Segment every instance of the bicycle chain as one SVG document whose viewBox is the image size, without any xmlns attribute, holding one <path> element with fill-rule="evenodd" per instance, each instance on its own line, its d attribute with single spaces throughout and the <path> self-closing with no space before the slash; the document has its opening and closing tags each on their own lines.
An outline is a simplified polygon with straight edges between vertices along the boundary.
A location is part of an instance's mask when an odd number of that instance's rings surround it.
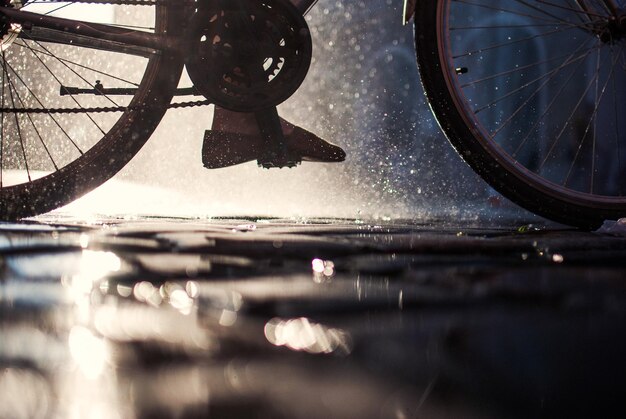
<svg viewBox="0 0 626 419">
<path fill-rule="evenodd" d="M 114 107 L 77 108 L 34 108 L 30 109 L 22 108 L 0 108 L 0 113 L 47 114 L 66 114 L 89 113 L 123 112 L 129 110 L 145 109 L 151 106 L 145 105 L 141 106 L 126 107 L 122 106 Z M 171 103 L 167 105 L 167 109 L 176 109 L 196 107 L 211 105 L 214 102 L 207 100 L 203 100 L 199 101 L 191 101 Z"/>
</svg>

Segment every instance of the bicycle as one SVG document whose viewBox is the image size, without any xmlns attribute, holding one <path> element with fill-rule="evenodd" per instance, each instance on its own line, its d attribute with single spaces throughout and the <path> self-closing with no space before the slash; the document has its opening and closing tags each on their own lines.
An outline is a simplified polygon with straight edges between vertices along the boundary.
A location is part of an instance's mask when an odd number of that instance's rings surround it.
<svg viewBox="0 0 626 419">
<path fill-rule="evenodd" d="M 594 228 L 607 219 L 617 219 L 626 215 L 626 199 L 624 195 L 626 122 L 624 118 L 626 83 L 626 59 L 624 55 L 626 28 L 626 10 L 624 1 L 606 0 L 487 1 L 481 0 L 441 0 L 419 2 L 415 13 L 416 43 L 420 72 L 429 103 L 446 135 L 463 159 L 494 188 L 519 205 L 550 219 L 585 228 Z"/>
<path fill-rule="evenodd" d="M 269 152 L 258 161 L 265 168 L 297 165 L 299 156 L 289 155 L 283 143 L 275 106 L 290 96 L 305 78 L 311 58 L 311 38 L 303 15 L 317 0 L 79 0 L 65 2 L 42 0 L 1 0 L 0 23 L 3 80 L 0 89 L 0 162 L 0 216 L 6 220 L 43 213 L 75 199 L 112 177 L 140 150 L 168 108 L 215 104 L 231 110 L 255 112 Z M 406 5 L 406 18 L 414 16 L 417 60 L 427 97 L 439 124 L 461 156 L 493 187 L 523 207 L 554 220 L 587 228 L 626 214 L 626 199 L 622 190 L 625 121 L 620 118 L 625 104 L 620 98 L 626 89 L 624 48 L 626 29 L 625 7 L 622 0 L 437 0 Z M 54 16 L 73 9 L 100 10 L 112 6 L 118 22 L 114 25 Z M 177 88 L 184 65 L 194 87 Z M 171 101 L 174 96 L 201 95 L 207 98 L 199 101 Z M 87 65 L 72 56 L 72 50 L 88 54 Z"/>
</svg>

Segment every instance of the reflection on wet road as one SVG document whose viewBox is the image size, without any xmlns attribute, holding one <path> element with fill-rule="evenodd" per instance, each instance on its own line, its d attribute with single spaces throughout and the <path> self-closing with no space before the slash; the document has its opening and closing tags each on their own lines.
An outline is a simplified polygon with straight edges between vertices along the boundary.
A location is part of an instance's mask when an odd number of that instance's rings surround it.
<svg viewBox="0 0 626 419">
<path fill-rule="evenodd" d="M 111 220 L 86 224 L 55 219 L 0 225 L 0 337 L 0 418 L 177 418 L 204 417 L 279 418 L 554 417 L 600 417 L 626 409 L 622 403 L 626 381 L 626 320 L 626 237 L 551 228 L 497 228 L 387 223 L 379 225 L 343 220 L 186 220 L 143 219 Z"/>
</svg>

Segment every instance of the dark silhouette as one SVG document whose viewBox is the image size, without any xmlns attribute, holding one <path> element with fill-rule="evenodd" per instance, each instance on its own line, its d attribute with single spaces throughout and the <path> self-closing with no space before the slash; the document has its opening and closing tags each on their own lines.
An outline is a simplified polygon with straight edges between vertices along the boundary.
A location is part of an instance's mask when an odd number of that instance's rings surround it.
<svg viewBox="0 0 626 419">
<path fill-rule="evenodd" d="M 255 114 L 234 112 L 216 106 L 211 130 L 205 132 L 202 154 L 204 166 L 211 169 L 226 167 L 259 159 L 265 152 L 265 144 L 256 120 Z M 319 162 L 339 162 L 344 161 L 346 155 L 343 149 L 324 140 L 304 129 L 294 125 L 281 118 L 281 125 L 287 150 L 301 160 Z"/>
</svg>

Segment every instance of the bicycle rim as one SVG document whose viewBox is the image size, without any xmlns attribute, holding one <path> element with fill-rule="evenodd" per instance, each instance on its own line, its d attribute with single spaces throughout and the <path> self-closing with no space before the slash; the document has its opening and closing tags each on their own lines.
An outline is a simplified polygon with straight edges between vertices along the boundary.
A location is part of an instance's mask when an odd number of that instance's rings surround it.
<svg viewBox="0 0 626 419">
<path fill-rule="evenodd" d="M 61 41 L 49 35 L 14 26 L 4 29 L 0 49 L 0 163 L 0 218 L 13 219 L 40 214 L 68 203 L 95 188 L 115 174 L 138 152 L 160 121 L 170 101 L 182 70 L 181 59 L 158 51 L 120 46 L 112 43 L 74 42 Z M 33 12 L 86 21 L 105 23 L 159 33 L 175 31 L 171 17 L 173 7 L 164 5 L 134 5 L 119 1 L 114 4 L 92 4 L 70 1 L 18 2 L 14 6 Z"/>
<path fill-rule="evenodd" d="M 620 29 L 612 26 L 611 11 L 599 0 L 581 2 L 590 9 L 582 9 L 579 2 L 568 0 L 535 1 L 531 0 L 443 0 L 419 7 L 416 28 L 425 32 L 424 38 L 416 37 L 419 64 L 425 88 L 441 126 L 464 159 L 495 188 L 522 206 L 554 220 L 584 227 L 595 226 L 607 218 L 617 218 L 626 214 L 626 122 L 623 117 L 626 105 L 626 67 L 625 40 Z"/>
</svg>

